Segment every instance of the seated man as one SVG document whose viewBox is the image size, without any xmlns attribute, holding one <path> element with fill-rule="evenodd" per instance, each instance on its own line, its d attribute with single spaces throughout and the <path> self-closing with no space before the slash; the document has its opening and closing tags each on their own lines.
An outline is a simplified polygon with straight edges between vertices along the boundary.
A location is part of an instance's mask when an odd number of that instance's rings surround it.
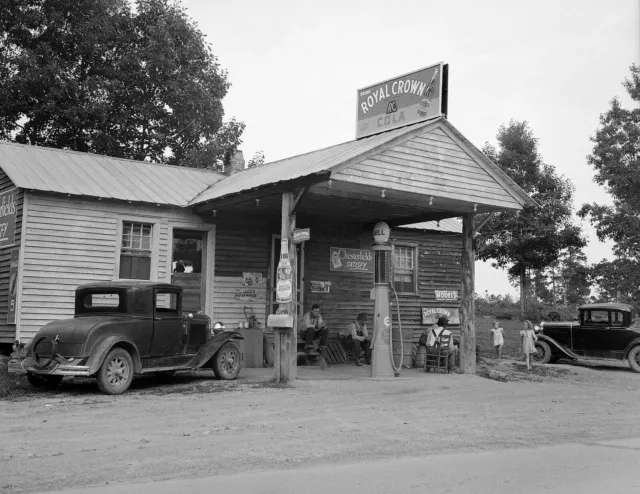
<svg viewBox="0 0 640 494">
<path fill-rule="evenodd" d="M 360 357 L 362 349 L 364 349 L 365 355 L 365 361 L 368 366 L 371 362 L 371 340 L 367 330 L 366 321 L 367 318 L 366 313 L 359 313 L 354 321 L 350 323 L 346 334 L 342 335 L 352 346 L 354 354 L 356 357 L 356 366 L 361 366 Z"/>
<path fill-rule="evenodd" d="M 436 324 L 429 329 L 426 344 L 426 349 L 428 354 L 437 355 L 439 350 L 439 340 L 440 336 L 452 335 L 450 331 L 445 329 L 449 322 L 447 316 L 440 316 L 438 319 Z M 453 339 L 450 339 L 449 347 L 446 351 L 451 361 L 454 354 Z"/>
<path fill-rule="evenodd" d="M 313 342 L 315 339 L 320 338 L 319 348 L 322 349 L 326 348 L 328 331 L 320 313 L 320 308 L 319 304 L 313 304 L 311 311 L 304 314 L 301 324 L 299 326 L 299 335 L 302 340 L 306 342 L 305 349 L 307 353 L 315 348 Z"/>
</svg>

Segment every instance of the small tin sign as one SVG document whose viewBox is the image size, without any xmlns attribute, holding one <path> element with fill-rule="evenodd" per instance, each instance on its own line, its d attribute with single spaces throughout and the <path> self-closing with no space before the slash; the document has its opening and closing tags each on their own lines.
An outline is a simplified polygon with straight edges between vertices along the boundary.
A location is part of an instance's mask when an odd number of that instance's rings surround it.
<svg viewBox="0 0 640 494">
<path fill-rule="evenodd" d="M 310 230 L 311 229 L 308 228 L 304 229 L 294 229 L 292 233 L 293 241 L 293 243 L 299 243 L 304 242 L 310 240 Z"/>
<path fill-rule="evenodd" d="M 422 313 L 422 324 L 425 325 L 431 324 L 435 324 L 440 316 L 447 316 L 449 320 L 449 325 L 460 325 L 459 308 L 434 308 L 430 307 L 428 308 L 424 307 L 421 309 Z"/>
<path fill-rule="evenodd" d="M 458 291 L 456 290 L 434 290 L 435 294 L 435 299 L 439 301 L 443 300 L 452 301 L 457 301 L 458 299 Z"/>
<path fill-rule="evenodd" d="M 313 293 L 330 293 L 331 283 L 332 285 L 331 281 L 310 281 L 310 291 Z"/>
</svg>

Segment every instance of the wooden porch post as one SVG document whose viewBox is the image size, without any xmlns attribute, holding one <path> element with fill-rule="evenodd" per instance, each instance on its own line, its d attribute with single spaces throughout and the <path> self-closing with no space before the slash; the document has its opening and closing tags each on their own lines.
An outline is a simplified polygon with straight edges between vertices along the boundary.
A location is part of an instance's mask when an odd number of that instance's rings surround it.
<svg viewBox="0 0 640 494">
<path fill-rule="evenodd" d="M 475 303 L 474 299 L 475 285 L 475 278 L 473 244 L 473 238 L 474 214 L 468 214 L 463 216 L 463 239 L 461 265 L 462 277 L 461 315 L 460 322 L 461 331 L 460 350 L 460 366 L 463 373 L 475 374 L 476 370 L 476 349 L 475 326 Z"/>
<path fill-rule="evenodd" d="M 293 242 L 292 233 L 296 223 L 296 214 L 292 212 L 294 201 L 294 192 L 284 192 L 282 196 L 281 221 L 281 240 L 288 239 L 288 250 L 292 273 L 292 301 L 285 304 L 279 304 L 278 312 L 293 315 L 293 331 L 278 330 L 274 332 L 275 342 L 275 351 L 274 359 L 275 379 L 283 383 L 297 378 L 297 255 L 296 248 Z"/>
</svg>

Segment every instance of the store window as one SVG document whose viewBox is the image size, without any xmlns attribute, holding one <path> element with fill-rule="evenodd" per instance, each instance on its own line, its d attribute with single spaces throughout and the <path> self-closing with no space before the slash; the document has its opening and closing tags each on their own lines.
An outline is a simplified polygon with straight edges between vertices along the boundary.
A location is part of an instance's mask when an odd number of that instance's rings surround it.
<svg viewBox="0 0 640 494">
<path fill-rule="evenodd" d="M 120 264 L 119 279 L 140 279 L 149 280 L 151 276 L 151 256 L 152 234 L 153 224 L 125 221 L 122 226 L 122 241 L 120 257 Z"/>
<path fill-rule="evenodd" d="M 408 293 L 412 294 L 417 293 L 417 267 L 416 246 L 395 245 L 393 248 L 393 261 L 394 273 L 393 275 L 394 287 L 397 293 Z"/>
</svg>

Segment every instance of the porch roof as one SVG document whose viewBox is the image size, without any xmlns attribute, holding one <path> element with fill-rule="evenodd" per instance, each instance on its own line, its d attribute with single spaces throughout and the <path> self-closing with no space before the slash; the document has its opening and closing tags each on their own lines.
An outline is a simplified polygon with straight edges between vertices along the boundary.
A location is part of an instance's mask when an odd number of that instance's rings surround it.
<svg viewBox="0 0 640 494">
<path fill-rule="evenodd" d="M 454 127 L 445 118 L 439 118 L 423 122 L 358 140 L 351 141 L 244 170 L 224 178 L 196 196 L 189 204 L 195 206 L 233 196 L 242 196 L 242 192 L 255 191 L 263 188 L 280 184 L 286 186 L 287 182 L 295 183 L 298 179 L 311 178 L 308 183 L 320 182 L 326 181 L 329 177 L 341 180 L 345 177 L 341 172 L 364 162 L 369 158 L 379 155 L 416 137 L 435 129 L 444 129 L 457 140 L 467 160 L 475 163 L 482 171 L 493 179 L 504 195 L 509 197 L 512 205 L 494 209 L 520 209 L 525 205 L 534 205 L 534 201 L 496 165 L 487 158 Z M 483 201 L 470 199 L 470 203 Z M 389 183 L 389 187 L 393 189 L 393 183 Z"/>
</svg>

